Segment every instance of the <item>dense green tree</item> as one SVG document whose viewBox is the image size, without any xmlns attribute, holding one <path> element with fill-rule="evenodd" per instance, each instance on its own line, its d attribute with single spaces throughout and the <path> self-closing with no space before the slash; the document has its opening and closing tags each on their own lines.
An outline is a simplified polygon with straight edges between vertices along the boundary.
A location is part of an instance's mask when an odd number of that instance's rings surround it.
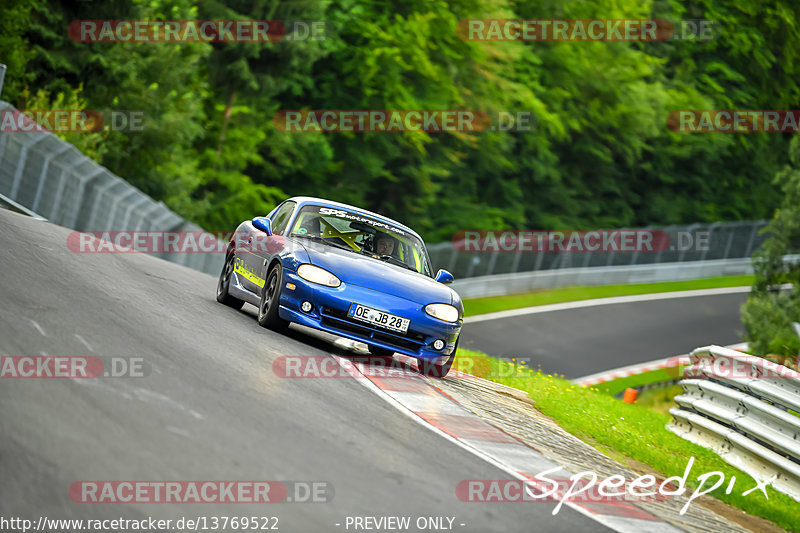
<svg viewBox="0 0 800 533">
<path fill-rule="evenodd" d="M 764 355 L 769 353 L 784 356 L 794 356 L 800 353 L 800 339 L 792 326 L 792 322 L 800 322 L 800 272 L 800 139 L 796 137 L 792 140 L 789 155 L 789 163 L 776 174 L 774 181 L 783 194 L 783 199 L 766 230 L 770 235 L 753 259 L 755 278 L 753 289 L 742 309 L 742 316 L 751 349 L 758 354 Z M 780 285 L 793 284 L 794 290 L 780 290 Z"/>
<path fill-rule="evenodd" d="M 0 60 L 10 65 L 4 96 L 19 107 L 69 105 L 100 109 L 146 111 L 143 131 L 105 131 L 76 141 L 93 157 L 184 216 L 214 230 L 228 228 L 244 218 L 265 213 L 286 194 L 310 194 L 361 205 L 396 218 L 420 230 L 428 241 L 445 240 L 460 229 L 616 227 L 769 217 L 781 197 L 771 178 L 786 162 L 788 137 L 776 134 L 675 133 L 666 128 L 669 112 L 682 109 L 776 109 L 797 107 L 800 94 L 798 4 L 789 0 L 652 0 L 474 0 L 385 2 L 288 0 L 125 0 L 115 3 L 12 0 L 0 6 Z M 657 42 L 480 42 L 463 40 L 455 28 L 467 18 L 627 18 L 708 19 L 714 22 L 714 39 Z M 301 109 L 482 110 L 496 121 L 500 112 L 531 112 L 535 127 L 528 131 L 361 133 L 285 133 L 272 125 L 276 111 Z M 290 38 L 268 43 L 79 43 L 68 38 L 68 23 L 81 19 L 269 19 L 286 21 Z M 325 40 L 299 39 L 292 21 L 325 21 Z"/>
<path fill-rule="evenodd" d="M 8 67 L 8 74 L 5 78 L 1 96 L 4 100 L 15 103 L 22 93 L 35 78 L 36 74 L 28 69 L 28 62 L 34 54 L 24 36 L 30 28 L 31 22 L 31 11 L 36 2 L 32 0 L 8 0 L 0 4 L 0 62 Z"/>
</svg>

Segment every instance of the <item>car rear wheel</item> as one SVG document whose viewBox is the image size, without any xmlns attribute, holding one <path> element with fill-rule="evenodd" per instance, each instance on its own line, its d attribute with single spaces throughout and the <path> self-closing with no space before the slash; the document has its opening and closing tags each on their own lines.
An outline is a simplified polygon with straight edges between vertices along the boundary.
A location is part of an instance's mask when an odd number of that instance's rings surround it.
<svg viewBox="0 0 800 533">
<path fill-rule="evenodd" d="M 258 322 L 260 326 L 276 330 L 284 329 L 288 326 L 288 322 L 279 317 L 279 307 L 282 282 L 282 267 L 279 262 L 268 273 L 262 293 L 259 307 L 258 318 Z"/>
<path fill-rule="evenodd" d="M 443 364 L 437 364 L 425 359 L 419 358 L 417 360 L 418 371 L 422 374 L 431 377 L 441 378 L 446 376 L 449 372 L 455 359 L 458 346 L 458 339 L 450 356 Z"/>
<path fill-rule="evenodd" d="M 230 253 L 227 257 L 219 278 L 216 295 L 217 301 L 235 309 L 241 309 L 244 303 L 244 301 L 234 297 L 229 294 L 230 280 L 233 273 L 234 263 L 234 254 Z"/>
</svg>

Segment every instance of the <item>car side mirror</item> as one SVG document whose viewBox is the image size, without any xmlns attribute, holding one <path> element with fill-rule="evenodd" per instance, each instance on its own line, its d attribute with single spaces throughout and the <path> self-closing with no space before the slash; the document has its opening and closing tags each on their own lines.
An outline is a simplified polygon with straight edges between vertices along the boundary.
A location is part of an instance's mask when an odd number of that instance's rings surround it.
<svg viewBox="0 0 800 533">
<path fill-rule="evenodd" d="M 252 219 L 252 223 L 254 227 L 264 232 L 269 236 L 272 236 L 271 221 L 266 217 L 256 217 Z"/>
<path fill-rule="evenodd" d="M 454 277 L 448 270 L 441 269 L 436 273 L 435 281 L 441 283 L 446 284 L 450 284 L 454 281 Z"/>
</svg>

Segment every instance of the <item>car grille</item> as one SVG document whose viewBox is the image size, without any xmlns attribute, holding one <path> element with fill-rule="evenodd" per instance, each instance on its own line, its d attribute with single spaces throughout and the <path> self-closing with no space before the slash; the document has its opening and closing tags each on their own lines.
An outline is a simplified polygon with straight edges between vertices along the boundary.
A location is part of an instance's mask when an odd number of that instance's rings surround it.
<svg viewBox="0 0 800 533">
<path fill-rule="evenodd" d="M 416 350 L 425 344 L 425 335 L 419 332 L 410 329 L 405 333 L 395 332 L 388 330 L 382 330 L 376 327 L 359 322 L 351 319 L 345 311 L 328 307 L 322 307 L 322 323 L 328 326 L 393 345 L 413 350 Z"/>
</svg>

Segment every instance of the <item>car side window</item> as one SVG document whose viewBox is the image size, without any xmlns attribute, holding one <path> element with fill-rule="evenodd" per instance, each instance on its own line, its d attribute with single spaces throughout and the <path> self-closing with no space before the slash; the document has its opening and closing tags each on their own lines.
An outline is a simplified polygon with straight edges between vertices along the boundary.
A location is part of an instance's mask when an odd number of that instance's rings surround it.
<svg viewBox="0 0 800 533">
<path fill-rule="evenodd" d="M 279 208 L 272 219 L 272 225 L 273 233 L 280 235 L 283 235 L 286 228 L 291 217 L 290 216 L 295 206 L 295 202 L 286 202 Z"/>
</svg>

